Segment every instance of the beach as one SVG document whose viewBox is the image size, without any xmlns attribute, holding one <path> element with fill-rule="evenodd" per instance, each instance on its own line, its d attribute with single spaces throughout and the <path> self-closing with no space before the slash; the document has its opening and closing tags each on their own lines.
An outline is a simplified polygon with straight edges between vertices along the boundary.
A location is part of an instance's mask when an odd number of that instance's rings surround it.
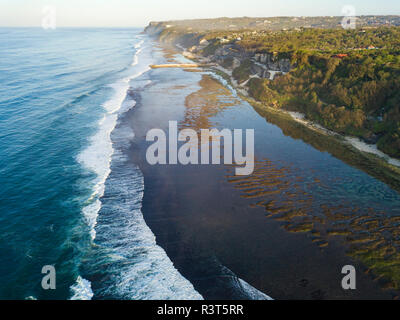
<svg viewBox="0 0 400 320">
<path fill-rule="evenodd" d="M 132 94 L 137 104 L 122 120 L 134 130 L 135 138 L 128 152 L 129 160 L 140 168 L 144 178 L 144 191 L 142 210 L 145 221 L 155 235 L 157 244 L 164 249 L 176 268 L 205 299 L 340 299 L 392 299 L 397 297 L 396 279 L 391 279 L 389 270 L 380 265 L 380 256 L 373 261 L 358 253 L 356 249 L 371 250 L 378 245 L 386 251 L 396 236 L 382 242 L 378 228 L 364 224 L 362 220 L 386 222 L 397 217 L 400 200 L 398 193 L 380 181 L 334 157 L 328 152 L 317 149 L 303 139 L 289 137 L 280 127 L 271 123 L 238 95 L 221 84 L 222 79 L 207 70 L 160 68 L 147 72 L 151 84 Z M 252 176 L 236 177 L 232 166 L 220 165 L 148 165 L 145 156 L 148 145 L 145 138 L 149 129 L 158 128 L 168 131 L 168 121 L 178 121 L 178 128 L 206 129 L 211 128 L 255 128 L 256 167 Z M 176 63 L 190 63 L 179 53 L 154 43 L 156 64 Z M 355 265 L 357 272 L 357 291 L 346 291 L 341 288 L 342 268 L 346 265 Z M 396 260 L 398 256 L 388 256 L 385 261 Z M 387 227 L 387 233 L 395 232 L 394 227 Z"/>
</svg>

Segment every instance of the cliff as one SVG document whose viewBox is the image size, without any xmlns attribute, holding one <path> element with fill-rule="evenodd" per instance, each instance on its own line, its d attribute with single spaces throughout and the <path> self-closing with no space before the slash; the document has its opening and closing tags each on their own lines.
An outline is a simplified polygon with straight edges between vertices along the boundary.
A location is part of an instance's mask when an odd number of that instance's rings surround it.
<svg viewBox="0 0 400 320">
<path fill-rule="evenodd" d="M 393 157 L 400 158 L 400 27 L 359 28 L 355 30 L 312 28 L 272 31 L 267 28 L 259 29 L 220 30 L 205 26 L 204 20 L 193 23 L 195 27 L 191 27 L 190 21 L 182 22 L 153 22 L 145 29 L 146 33 L 155 37 L 161 42 L 172 44 L 181 49 L 184 55 L 203 64 L 211 65 L 229 75 L 239 92 L 263 104 L 288 111 L 302 112 L 307 120 L 317 123 L 330 130 L 341 134 L 358 137 L 368 143 L 377 144 L 378 149 Z M 213 24 L 221 24 L 219 19 Z M 211 25 L 213 20 L 207 20 Z"/>
<path fill-rule="evenodd" d="M 150 35 L 156 37 L 159 41 L 172 44 L 181 49 L 186 57 L 200 60 L 205 63 L 212 63 L 225 69 L 229 74 L 233 74 L 235 79 L 241 83 L 246 81 L 253 77 L 256 77 L 273 80 L 277 75 L 288 73 L 293 67 L 289 59 L 280 57 L 271 52 L 259 53 L 255 51 L 246 49 L 240 45 L 240 38 L 229 38 L 217 36 L 209 32 L 202 32 L 178 28 L 174 25 L 170 25 L 164 22 L 152 22 L 146 27 L 145 32 Z"/>
</svg>

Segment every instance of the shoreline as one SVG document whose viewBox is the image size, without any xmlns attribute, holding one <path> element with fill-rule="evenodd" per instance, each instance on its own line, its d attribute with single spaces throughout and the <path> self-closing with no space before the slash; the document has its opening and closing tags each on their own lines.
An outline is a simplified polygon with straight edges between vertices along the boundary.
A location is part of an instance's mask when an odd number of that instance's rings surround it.
<svg viewBox="0 0 400 320">
<path fill-rule="evenodd" d="M 89 282 L 80 281 L 79 284 L 91 285 L 95 299 L 146 300 L 202 300 L 202 296 L 196 291 L 191 283 L 179 273 L 166 253 L 157 243 L 155 235 L 146 223 L 141 209 L 144 190 L 145 186 L 143 174 L 135 163 L 131 162 L 129 158 L 129 148 L 136 135 L 136 128 L 130 126 L 129 116 L 140 104 L 140 92 L 152 83 L 147 76 L 150 70 L 149 66 L 153 61 L 152 54 L 154 50 L 152 42 L 143 37 L 136 47 L 137 53 L 134 58 L 134 63 L 129 70 L 129 74 L 122 78 L 122 86 L 117 86 L 117 99 L 112 99 L 106 104 L 113 107 L 110 112 L 114 120 L 113 125 L 107 133 L 112 151 L 107 162 L 109 170 L 103 185 L 96 218 L 93 222 L 96 237 L 91 241 L 95 249 L 93 254 L 89 255 L 88 262 L 82 265 L 82 277 Z M 77 289 L 81 290 L 82 294 L 75 294 L 74 299 L 86 294 L 87 288 L 80 285 Z"/>
<path fill-rule="evenodd" d="M 339 142 L 345 141 L 353 147 L 359 151 L 365 153 L 374 155 L 387 162 L 387 164 L 391 165 L 400 169 L 400 160 L 392 157 L 377 149 L 377 144 L 369 144 L 356 137 L 352 136 L 348 136 L 335 132 L 324 127 L 312 121 L 306 119 L 304 114 L 298 112 L 279 109 L 270 107 L 266 105 L 262 105 L 265 107 L 271 109 L 271 108 L 275 111 L 283 114 L 287 114 L 291 116 L 293 120 L 321 134 L 337 137 Z M 232 78 L 232 74 L 225 69 L 221 66 L 219 66 L 214 69 L 225 74 L 226 77 L 228 77 L 231 84 L 245 100 L 252 104 L 263 104 L 253 99 L 248 97 L 247 92 L 242 85 L 237 84 L 237 82 Z"/>
<path fill-rule="evenodd" d="M 216 65 L 215 68 L 233 77 L 239 84 L 234 87 L 245 96 L 251 95 L 256 100 L 275 108 L 305 113 L 311 127 L 322 126 L 343 136 L 358 137 L 361 141 L 344 138 L 360 151 L 374 154 L 382 158 L 392 165 L 400 167 L 400 160 L 396 116 L 395 105 L 386 100 L 387 107 L 383 108 L 380 99 L 366 98 L 366 94 L 360 96 L 360 85 L 366 85 L 366 75 L 356 83 L 352 82 L 359 90 L 354 93 L 341 82 L 346 80 L 340 76 L 338 65 L 344 68 L 351 66 L 356 68 L 358 53 L 354 54 L 336 55 L 337 47 L 327 48 L 322 45 L 315 52 L 311 49 L 304 56 L 300 48 L 314 48 L 305 34 L 298 30 L 298 38 L 303 40 L 300 45 L 289 50 L 284 43 L 267 32 L 255 30 L 251 32 L 246 30 L 223 28 L 216 33 L 211 32 L 208 25 L 196 22 L 196 27 L 192 30 L 180 21 L 168 25 L 164 22 L 151 22 L 144 30 L 161 42 L 171 44 L 180 50 L 185 57 Z M 346 87 L 343 91 L 329 90 L 329 86 L 334 84 L 330 82 L 332 75 L 342 86 Z M 285 75 L 290 72 L 288 76 L 276 81 L 264 81 L 264 79 L 274 80 L 277 74 Z M 322 77 L 328 62 L 330 71 L 338 71 L 333 74 L 329 72 Z M 293 37 L 282 30 L 278 35 Z M 328 36 L 336 36 L 329 27 Z M 343 63 L 334 59 L 347 57 Z M 351 101 L 345 99 L 340 95 L 353 97 Z M 378 55 L 385 55 L 385 52 L 376 51 Z M 369 41 L 376 41 L 372 34 Z M 382 96 L 372 89 L 376 96 Z M 382 64 L 378 63 L 377 67 L 382 68 Z M 363 37 L 368 37 L 366 30 Z M 345 51 L 346 45 L 341 43 Z M 376 82 L 379 78 L 372 77 Z M 387 31 L 390 35 L 393 29 Z M 314 72 L 311 78 L 309 74 Z"/>
<path fill-rule="evenodd" d="M 175 193 L 174 189 L 178 179 L 173 178 L 177 175 L 184 177 L 187 167 L 180 165 L 176 166 L 158 167 L 149 166 L 143 156 L 145 149 L 145 143 L 139 140 L 134 143 L 129 156 L 132 162 L 138 165 L 143 174 L 145 181 L 145 190 L 142 205 L 142 210 L 146 223 L 155 235 L 158 243 L 165 251 L 181 275 L 192 283 L 197 291 L 205 298 L 212 299 L 261 299 L 272 300 L 267 294 L 258 290 L 246 281 L 238 276 L 210 253 L 205 257 L 201 254 L 196 257 L 189 256 L 181 257 L 176 255 L 176 247 L 187 250 L 195 250 L 197 245 L 188 245 L 187 240 L 180 238 L 180 233 L 185 231 L 176 232 L 177 228 L 184 228 L 185 223 L 174 224 L 175 217 L 185 220 L 185 214 L 186 210 L 177 208 L 169 209 L 170 203 L 178 204 L 170 198 L 170 192 Z M 130 124 L 134 130 L 136 136 L 144 137 L 147 127 L 163 127 L 165 118 L 180 119 L 181 125 L 185 120 L 183 116 L 187 107 L 184 101 L 185 108 L 176 107 L 180 103 L 174 103 L 176 95 L 165 95 L 169 100 L 171 108 L 159 118 L 156 111 L 166 103 L 165 99 L 154 99 L 151 94 L 152 84 L 147 89 L 137 93 L 135 98 L 137 105 L 130 112 L 128 116 Z M 159 87 L 168 87 L 168 91 L 185 92 L 182 98 L 186 97 L 197 90 L 198 83 L 184 80 L 185 85 L 179 83 L 181 77 L 174 77 L 169 81 L 161 82 L 157 81 Z M 203 198 L 195 193 L 185 198 L 185 193 L 182 189 L 181 201 L 188 205 L 193 201 L 198 201 Z M 212 172 L 217 171 L 221 174 L 220 168 L 212 166 L 203 169 L 214 185 L 216 181 Z M 189 79 L 199 77 L 184 68 L 166 71 L 170 73 L 185 72 Z M 168 191 L 163 188 L 164 182 L 169 185 Z M 163 72 L 162 68 L 152 70 L 158 73 Z M 198 266 L 193 268 L 193 258 Z M 150 80 L 159 77 L 150 75 Z M 154 202 L 154 196 L 158 197 L 158 201 Z M 155 103 L 145 103 L 150 100 Z M 190 90 L 186 89 L 186 85 L 191 88 Z M 190 170 L 189 176 L 194 173 Z"/>
<path fill-rule="evenodd" d="M 251 98 L 247 95 L 247 91 L 233 79 L 230 72 L 221 66 L 209 68 L 207 68 L 223 78 L 232 89 L 235 90 L 237 95 L 242 99 L 257 109 L 263 109 L 264 111 L 274 113 L 286 118 L 289 116 L 290 120 L 302 126 L 307 129 L 311 130 L 320 135 L 332 138 L 337 143 L 350 148 L 360 155 L 360 161 L 366 159 L 372 163 L 382 168 L 383 172 L 379 170 L 380 174 L 384 173 L 384 177 L 374 174 L 370 169 L 365 171 L 378 179 L 388 184 L 398 192 L 400 193 L 400 160 L 393 158 L 377 149 L 375 145 L 368 144 L 361 140 L 355 137 L 347 136 L 334 132 L 311 121 L 304 119 L 304 115 L 298 112 L 293 112 L 279 109 L 268 106 Z M 200 62 L 202 59 L 200 56 Z M 198 59 L 192 59 L 195 61 Z"/>
<path fill-rule="evenodd" d="M 354 136 L 348 136 L 335 132 L 320 125 L 312 121 L 305 119 L 305 117 L 302 113 L 274 108 L 266 105 L 249 97 L 248 92 L 245 87 L 245 85 L 251 78 L 257 76 L 251 76 L 248 80 L 241 84 L 238 84 L 236 80 L 232 78 L 232 71 L 227 69 L 216 63 L 211 66 L 207 66 L 209 62 L 208 58 L 189 52 L 181 44 L 173 44 L 172 47 L 188 60 L 198 63 L 200 68 L 211 70 L 225 79 L 241 98 L 249 103 L 254 107 L 258 108 L 261 106 L 270 111 L 277 112 L 283 115 L 289 115 L 292 119 L 294 121 L 320 134 L 332 136 L 340 143 L 348 145 L 361 154 L 375 162 L 381 162 L 380 165 L 382 165 L 387 169 L 399 176 L 399 184 L 400 182 L 400 160 L 392 157 L 379 150 L 376 144 L 370 144 Z M 400 187 L 396 184 L 396 190 L 400 193 Z"/>
<path fill-rule="evenodd" d="M 366 266 L 346 254 L 346 245 L 330 228 L 334 222 L 329 214 L 320 226 L 321 206 L 326 204 L 331 211 L 338 201 L 345 202 L 348 192 L 326 192 L 327 186 L 335 188 L 342 187 L 335 174 L 332 182 L 319 167 L 332 165 L 342 180 L 350 172 L 358 182 L 365 179 L 373 185 L 384 185 L 367 175 L 358 176 L 358 171 L 317 148 L 313 148 L 280 128 L 274 121 L 268 122 L 262 113 L 239 96 L 222 76 L 203 69 L 195 73 L 184 69 L 161 69 L 152 69 L 149 75 L 153 84 L 140 93 L 141 101 L 131 112 L 129 121 L 137 137 L 130 150 L 130 160 L 139 166 L 144 175 L 145 187 L 142 211 L 146 222 L 155 235 L 158 243 L 165 251 L 179 272 L 194 285 L 195 289 L 206 299 L 249 299 L 239 278 L 275 299 L 310 299 L 339 298 L 392 297 L 391 293 L 383 291 L 369 274 L 360 272 L 359 284 L 361 289 L 358 293 L 345 293 L 328 285 L 336 281 L 338 267 L 350 263 L 366 271 Z M 147 144 L 143 139 L 149 128 L 157 127 L 166 130 L 169 120 L 177 120 L 181 128 L 243 128 L 254 125 L 257 130 L 265 139 L 257 139 L 257 171 L 243 181 L 232 176 L 232 168 L 221 166 L 149 166 L 144 156 Z M 157 47 L 164 51 L 167 62 L 185 61 L 179 52 Z M 290 116 L 274 113 L 294 125 L 317 134 L 294 121 Z M 247 191 L 244 186 L 256 184 L 264 190 L 261 195 L 254 194 L 254 186 Z M 348 199 L 354 200 L 356 206 L 364 206 L 363 198 L 352 194 Z M 311 167 L 304 168 L 304 161 L 308 161 L 310 155 L 315 158 Z M 351 201 L 345 212 L 351 216 L 351 209 L 356 209 Z M 363 211 L 353 214 L 360 218 Z M 265 180 L 257 181 L 263 175 Z M 301 159 L 294 164 L 293 159 Z M 313 196 L 315 203 L 311 206 Z"/>
</svg>

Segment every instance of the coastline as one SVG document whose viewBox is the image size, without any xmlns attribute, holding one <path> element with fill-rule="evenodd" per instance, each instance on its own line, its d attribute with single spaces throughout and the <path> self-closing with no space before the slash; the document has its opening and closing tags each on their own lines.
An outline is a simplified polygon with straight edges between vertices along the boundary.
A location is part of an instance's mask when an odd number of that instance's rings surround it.
<svg viewBox="0 0 400 320">
<path fill-rule="evenodd" d="M 183 35 L 167 35 L 164 39 L 159 39 L 159 34 L 160 30 L 152 28 L 151 23 L 146 32 L 156 37 L 157 41 L 172 47 L 178 52 L 183 55 L 188 62 L 193 62 L 200 65 L 207 66 L 201 69 L 208 70 L 223 78 L 227 82 L 223 85 L 228 85 L 244 100 L 251 104 L 255 109 L 262 109 L 267 113 L 281 114 L 283 118 L 289 115 L 292 120 L 305 127 L 323 136 L 333 137 L 335 144 L 340 144 L 349 149 L 352 154 L 350 163 L 346 157 L 338 157 L 346 162 L 359 168 L 386 183 L 395 189 L 400 193 L 400 160 L 389 156 L 378 149 L 377 145 L 369 144 L 356 137 L 348 136 L 335 132 L 309 120 L 305 119 L 304 115 L 298 112 L 293 112 L 270 106 L 255 100 L 249 96 L 246 84 L 251 78 L 258 77 L 257 75 L 250 75 L 249 79 L 243 83 L 239 83 L 232 77 L 232 70 L 228 69 L 221 65 L 219 60 L 213 62 L 212 58 L 203 56 L 199 52 L 207 46 L 209 42 L 203 43 L 204 39 L 197 44 L 198 40 L 195 41 L 195 45 L 191 48 L 187 48 L 181 44 L 187 41 Z M 358 154 L 360 159 L 356 159 L 356 154 Z M 368 164 L 361 163 L 366 160 Z M 331 152 L 328 147 L 327 151 Z M 279 71 L 283 74 L 287 73 Z M 194 43 L 189 41 L 192 45 Z"/>
<path fill-rule="evenodd" d="M 165 308 L 179 300 L 238 300 L 400 300 L 400 160 L 390 157 L 381 150 L 400 158 L 400 107 L 396 102 L 400 96 L 400 59 L 400 18 L 396 36 L 386 27 L 375 38 L 371 26 L 354 38 L 373 37 L 365 40 L 396 44 L 396 53 L 382 74 L 377 70 L 386 63 L 386 48 L 375 44 L 377 50 L 359 52 L 377 56 L 379 68 L 369 72 L 382 86 L 387 79 L 393 87 L 382 88 L 382 96 L 372 86 L 360 89 L 371 62 L 340 60 L 340 67 L 332 77 L 322 72 L 326 62 L 338 62 L 343 55 L 330 51 L 305 56 L 298 49 L 308 32 L 315 44 L 332 45 L 331 31 L 300 30 L 291 52 L 290 41 L 274 40 L 264 31 L 266 37 L 250 29 L 242 34 L 207 31 L 226 18 L 151 23 L 143 32 L 141 28 L 59 28 L 53 32 L 45 32 L 40 28 L 9 28 L 0 34 L 12 49 L 4 52 L 5 71 L 0 76 L 4 85 L 0 97 L 4 105 L 0 118 L 5 125 L 2 140 L 3 216 L 1 249 L 3 253 L 0 298 L 21 300 L 161 300 Z M 201 137 L 202 131 L 216 130 L 227 135 L 219 141 L 220 152 L 204 152 L 203 141 L 189 152 L 193 163 L 185 164 L 182 135 L 189 132 Z M 149 137 L 156 132 L 158 145 L 162 145 L 162 132 L 166 138 L 166 161 L 154 164 L 150 156 L 156 145 Z M 357 290 L 343 289 L 343 266 L 355 266 Z M 44 279 L 53 282 L 52 271 L 44 277 L 43 266 L 54 266 L 56 273 L 56 290 L 44 290 Z M 247 175 L 239 175 L 238 164 L 227 164 L 240 157 L 240 152 L 246 154 Z M 340 43 L 359 31 L 347 30 L 343 38 L 334 36 Z M 297 35 L 297 30 L 283 30 L 275 35 Z M 362 72 L 347 76 L 348 66 Z M 247 41 L 254 35 L 254 45 L 265 44 L 260 50 Z M 359 100 L 334 100 L 341 95 Z M 344 79 L 343 92 L 334 89 Z M 206 32 L 196 28 L 201 24 L 206 25 Z M 207 154 L 213 161 L 203 161 Z M 313 60 L 322 53 L 322 60 Z M 360 16 L 360 21 L 372 21 Z"/>
<path fill-rule="evenodd" d="M 186 24 L 180 21 L 174 21 L 167 24 L 163 22 L 152 22 L 145 28 L 145 32 L 157 38 L 160 42 L 172 44 L 188 58 L 211 64 L 216 68 L 230 77 L 238 92 L 277 109 L 304 113 L 308 119 L 308 126 L 326 131 L 324 127 L 339 135 L 350 135 L 347 141 L 360 151 L 365 151 L 387 160 L 390 164 L 398 167 L 400 163 L 398 151 L 398 132 L 396 135 L 396 115 L 393 119 L 388 112 L 377 117 L 380 109 L 369 100 L 363 98 L 366 94 L 358 97 L 352 102 L 341 102 L 344 98 L 334 91 L 326 96 L 325 91 L 333 91 L 328 88 L 331 83 L 327 79 L 335 80 L 343 86 L 344 79 L 336 67 L 340 65 L 340 70 L 351 66 L 356 68 L 359 55 L 353 52 L 335 56 L 335 47 L 330 55 L 329 50 L 322 46 L 320 52 L 307 51 L 312 44 L 300 29 L 296 34 L 304 45 L 305 51 L 294 49 L 289 51 L 285 44 L 274 38 L 275 33 L 256 30 L 252 32 L 240 30 L 234 31 L 223 28 L 214 31 L 201 21 L 194 21 L 196 28 L 188 28 Z M 325 67 L 337 72 L 332 75 L 329 71 L 324 80 L 313 81 L 325 72 Z M 293 33 L 284 30 L 277 36 L 293 38 Z M 356 80 L 351 78 L 352 83 L 361 91 Z M 284 75 L 290 72 L 290 74 L 274 81 L 277 75 Z M 336 36 L 330 29 L 327 36 Z M 378 55 L 386 56 L 384 52 L 376 51 Z M 346 89 L 341 93 L 352 96 Z M 348 57 L 342 63 L 338 58 Z M 307 88 L 303 90 L 303 85 L 308 83 Z M 368 85 L 360 78 L 362 85 Z M 309 76 L 310 71 L 313 75 L 313 80 Z M 353 136 L 363 141 L 356 141 Z M 219 23 L 220 18 L 213 21 Z M 325 97 L 323 101 L 318 95 Z M 319 28 L 315 33 L 322 32 Z M 262 43 L 268 38 L 267 44 Z M 304 47 L 299 43 L 299 49 Z M 368 55 L 368 50 L 362 56 Z"/>
<path fill-rule="evenodd" d="M 81 275 L 77 278 L 77 283 L 70 288 L 72 295 L 71 299 L 96 298 L 94 299 L 147 300 L 201 300 L 202 296 L 194 289 L 192 284 L 179 273 L 163 249 L 156 242 L 155 236 L 146 223 L 141 210 L 144 188 L 144 180 L 141 170 L 127 158 L 130 145 L 136 134 L 136 128 L 129 126 L 129 115 L 140 103 L 140 95 L 135 95 L 152 83 L 146 74 L 151 70 L 150 65 L 153 61 L 153 42 L 146 36 L 140 36 L 135 46 L 135 54 L 123 78 L 110 86 L 114 91 L 112 97 L 103 104 L 106 112 L 105 120 L 101 121 L 99 130 L 92 140 L 96 141 L 83 151 L 80 157 L 88 161 L 101 160 L 106 174 L 97 176 L 95 192 L 89 200 L 93 202 L 88 204 L 83 210 L 92 238 L 91 247 L 80 267 Z M 94 162 L 93 167 L 98 168 L 98 164 Z M 107 122 L 107 116 L 113 120 Z M 105 131 L 102 124 L 107 124 Z"/>
<path fill-rule="evenodd" d="M 304 119 L 304 115 L 298 112 L 293 112 L 275 108 L 263 104 L 248 96 L 247 91 L 233 79 L 231 73 L 227 70 L 220 66 L 218 66 L 210 69 L 224 79 L 230 87 L 234 89 L 241 98 L 249 103 L 256 109 L 260 109 L 268 113 L 279 115 L 288 120 L 287 115 L 293 121 L 308 129 L 313 131 L 320 135 L 334 139 L 335 143 L 340 144 L 346 147 L 350 147 L 352 152 L 360 156 L 359 161 L 354 161 L 348 162 L 346 158 L 340 157 L 339 158 L 365 171 L 375 177 L 383 181 L 392 187 L 400 193 L 400 160 L 393 158 L 377 149 L 376 145 L 368 144 L 358 138 L 344 135 L 334 132 L 311 121 Z M 360 163 L 366 160 L 371 163 L 367 165 Z M 177 46 L 178 50 L 182 48 Z M 328 147 L 328 152 L 331 152 Z"/>
<path fill-rule="evenodd" d="M 337 298 L 394 297 L 394 293 L 381 291 L 371 272 L 360 274 L 360 288 L 364 289 L 356 294 L 342 292 L 340 288 L 332 289 L 328 284 L 336 281 L 339 265 L 348 263 L 356 265 L 363 270 L 369 270 L 346 253 L 347 244 L 330 229 L 333 221 L 318 222 L 319 207 L 328 201 L 329 208 L 339 200 L 324 199 L 337 194 L 326 193 L 324 184 L 332 184 L 314 172 L 296 165 L 299 176 L 286 172 L 286 166 L 294 165 L 281 160 L 289 150 L 283 146 L 288 143 L 298 146 L 293 150 L 301 159 L 310 153 L 325 161 L 316 161 L 314 165 L 334 165 L 337 171 L 346 166 L 322 152 L 316 151 L 278 129 L 278 124 L 269 124 L 259 112 L 229 88 L 229 83 L 221 84 L 222 79 L 207 70 L 161 69 L 151 70 L 152 85 L 140 92 L 140 102 L 130 113 L 128 121 L 134 130 L 136 138 L 129 152 L 130 161 L 138 165 L 144 176 L 145 186 L 142 211 L 146 222 L 155 235 L 158 243 L 165 251 L 179 272 L 194 285 L 195 289 L 206 299 L 251 299 L 241 283 L 240 278 L 269 296 L 278 299 L 314 299 Z M 259 138 L 257 145 L 270 159 L 258 161 L 257 171 L 245 183 L 231 177 L 230 168 L 223 166 L 149 166 L 144 157 L 146 147 L 145 136 L 148 129 L 156 127 L 166 130 L 169 120 L 177 120 L 180 128 L 201 128 L 214 127 L 238 128 L 255 124 L 264 137 L 272 131 L 283 143 L 271 138 L 266 146 Z M 272 176 L 259 185 L 273 190 L 263 192 L 263 196 L 259 199 L 240 185 L 253 184 L 262 172 L 267 172 Z M 186 60 L 175 50 L 157 44 L 167 63 L 180 63 Z M 299 190 L 298 179 L 312 180 L 303 187 L 318 188 L 311 208 L 311 191 Z M 288 115 L 277 114 L 292 124 L 301 127 Z M 297 218 L 312 219 L 312 228 Z M 306 215 L 294 212 L 292 210 L 309 210 Z M 351 203 L 344 210 L 355 210 Z M 354 205 L 363 205 L 362 197 Z M 308 256 L 304 262 L 299 256 Z M 373 179 L 363 175 L 361 179 Z M 346 197 L 346 191 L 338 197 Z M 346 168 L 356 174 L 357 170 Z M 309 150 L 305 154 L 303 148 Z"/>
<path fill-rule="evenodd" d="M 156 168 L 148 165 L 144 156 L 146 145 L 144 137 L 149 128 L 155 127 L 164 128 L 168 124 L 164 119 L 179 120 L 181 126 L 185 120 L 186 97 L 198 88 L 197 81 L 188 81 L 184 76 L 182 80 L 175 74 L 183 72 L 191 79 L 198 79 L 198 75 L 190 70 L 164 70 L 156 68 L 149 77 L 153 84 L 135 93 L 136 106 L 129 113 L 125 122 L 129 124 L 135 132 L 136 138 L 128 155 L 132 163 L 137 164 L 144 176 L 145 184 L 145 190 L 142 205 L 142 211 L 147 224 L 156 236 L 157 242 L 165 251 L 179 272 L 194 285 L 196 290 L 206 299 L 272 299 L 267 295 L 260 292 L 223 265 L 211 255 L 194 258 L 198 267 L 194 268 L 192 257 L 186 255 L 183 262 L 176 254 L 177 246 L 187 248 L 184 250 L 193 250 L 198 246 L 193 244 L 188 245 L 187 241 L 181 239 L 175 228 L 185 228 L 185 223 L 176 225 L 172 223 L 178 217 L 183 220 L 187 214 L 183 209 L 170 209 L 171 193 L 177 192 L 172 189 L 177 180 L 176 174 L 183 178 L 187 169 L 181 166 L 167 166 L 167 168 Z M 203 198 L 193 193 L 189 197 L 186 192 L 182 192 L 179 199 L 189 205 L 193 199 L 194 203 Z M 163 114 L 159 116 L 158 109 L 169 105 L 168 110 L 164 110 Z M 205 171 L 210 179 L 213 175 L 215 168 Z M 165 59 L 170 60 L 169 53 L 160 49 Z M 172 73 L 171 78 L 167 81 L 163 75 Z M 154 98 L 161 93 L 164 99 Z M 217 168 L 219 175 L 224 172 Z M 192 273 L 197 273 L 194 279 Z M 166 190 L 165 182 L 169 186 Z M 157 196 L 157 203 L 153 200 Z M 216 182 L 212 177 L 211 181 Z"/>
</svg>

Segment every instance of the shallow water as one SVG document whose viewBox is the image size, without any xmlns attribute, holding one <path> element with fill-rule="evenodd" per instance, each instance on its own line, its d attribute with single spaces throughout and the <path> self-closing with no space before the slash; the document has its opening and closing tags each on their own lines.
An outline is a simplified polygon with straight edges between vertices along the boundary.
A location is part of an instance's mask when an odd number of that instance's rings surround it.
<svg viewBox="0 0 400 320">
<path fill-rule="evenodd" d="M 220 264 L 261 291 L 275 298 L 392 298 L 398 295 L 398 250 L 399 240 L 397 232 L 400 198 L 398 193 L 379 180 L 333 156 L 337 151 L 329 146 L 322 148 L 296 126 L 273 118 L 257 110 L 211 78 L 221 79 L 207 72 L 187 72 L 183 70 L 152 70 L 148 75 L 155 82 L 141 92 L 141 105 L 131 113 L 130 120 L 138 135 L 131 150 L 132 161 L 139 164 L 145 178 L 144 213 L 146 221 L 156 235 L 158 242 L 166 251 L 181 273 L 194 284 L 196 289 L 207 298 L 233 298 L 241 295 L 229 293 L 232 286 L 219 280 L 226 276 Z M 235 177 L 231 167 L 219 166 L 147 166 L 143 153 L 148 145 L 144 141 L 145 131 L 153 127 L 168 129 L 168 120 L 177 120 L 181 128 L 198 129 L 208 127 L 238 129 L 255 128 L 257 165 L 254 174 L 248 177 Z M 355 265 L 358 271 L 359 291 L 346 293 L 341 287 L 341 268 L 347 264 Z M 219 284 L 210 288 L 211 281 Z"/>
<path fill-rule="evenodd" d="M 149 68 L 152 57 L 148 40 L 139 29 L 58 29 L 53 31 L 31 28 L 1 28 L 0 33 L 0 152 L 2 193 L 0 197 L 0 298 L 15 299 L 83 299 L 100 298 L 105 290 L 108 298 L 172 298 L 180 295 L 200 297 L 186 280 L 177 273 L 166 255 L 154 242 L 154 236 L 141 219 L 140 207 L 143 185 L 141 174 L 137 169 L 127 166 L 120 172 L 116 168 L 123 160 L 120 154 L 123 146 L 128 145 L 134 134 L 132 130 L 115 129 L 122 114 L 135 106 L 135 100 L 129 96 L 129 91 L 147 84 L 141 77 Z M 139 294 L 137 288 L 146 286 L 145 278 L 133 286 L 123 287 L 117 279 L 121 276 L 139 277 L 141 266 L 150 266 L 148 270 L 156 274 L 158 270 L 150 268 L 154 261 L 159 261 L 158 267 L 174 276 L 176 288 L 172 292 L 169 280 L 159 281 L 158 287 Z M 119 243 L 120 226 L 105 225 L 106 213 L 111 211 L 127 216 L 119 222 L 126 231 L 124 268 L 114 268 L 108 275 L 108 279 L 115 277 L 113 282 L 87 278 L 97 271 L 96 267 L 106 265 L 123 257 Z M 57 290 L 44 291 L 40 285 L 43 265 L 55 265 Z M 120 187 L 123 179 L 128 179 L 122 189 L 114 187 L 113 182 Z M 105 198 L 112 193 L 117 199 L 113 202 Z M 164 287 L 169 288 L 161 295 L 157 295 Z M 146 250 L 150 253 L 145 257 L 142 250 Z M 126 268 L 132 271 L 127 275 Z"/>
<path fill-rule="evenodd" d="M 0 181 L 2 188 L 0 199 L 0 298 L 75 299 L 182 299 L 217 298 L 266 298 L 257 289 L 275 298 L 391 298 L 398 295 L 399 284 L 400 198 L 398 193 L 342 155 L 347 151 L 333 148 L 324 140 L 311 135 L 286 121 L 254 108 L 218 82 L 223 80 L 208 72 L 189 72 L 177 69 L 149 70 L 149 65 L 172 59 L 186 61 L 182 56 L 166 55 L 138 29 L 60 29 L 53 32 L 21 28 L 0 30 Z M 177 120 L 181 128 L 190 127 L 198 130 L 207 127 L 239 129 L 255 128 L 257 168 L 251 177 L 235 178 L 230 166 L 148 166 L 144 159 L 147 144 L 145 137 L 148 128 L 168 128 L 168 120 Z M 340 266 L 354 263 L 359 271 L 359 292 L 343 293 L 340 287 Z M 47 264 L 55 265 L 57 272 L 57 291 L 45 291 L 40 288 L 41 268 Z"/>
</svg>

